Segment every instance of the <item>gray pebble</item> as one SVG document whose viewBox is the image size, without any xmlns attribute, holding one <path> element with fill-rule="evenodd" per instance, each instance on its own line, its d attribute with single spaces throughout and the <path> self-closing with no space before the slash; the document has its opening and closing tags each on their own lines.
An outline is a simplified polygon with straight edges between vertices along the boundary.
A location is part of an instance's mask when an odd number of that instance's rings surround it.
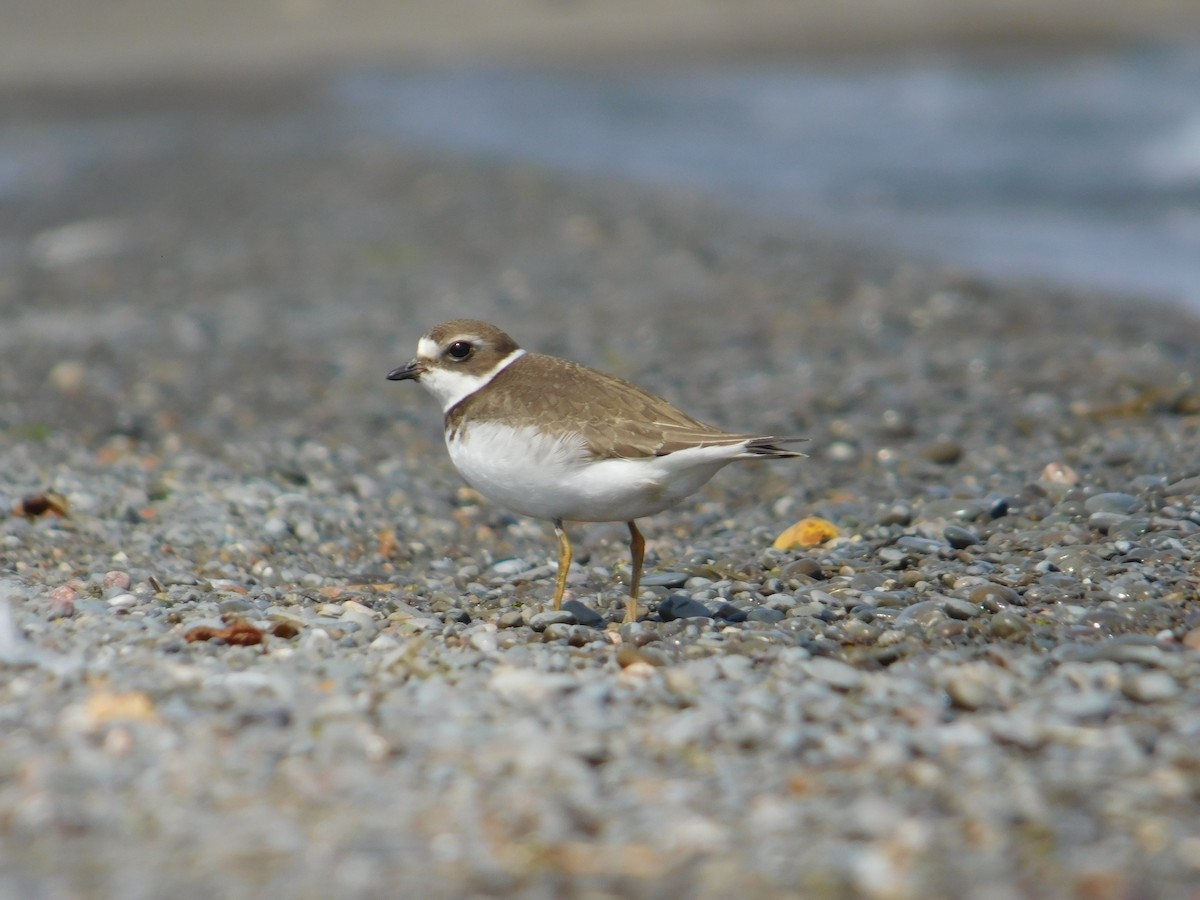
<svg viewBox="0 0 1200 900">
<path fill-rule="evenodd" d="M 986 513 L 987 507 L 983 501 L 971 498 L 945 498 L 928 501 L 920 510 L 920 517 L 925 520 L 953 518 L 965 521 L 973 521 Z"/>
<path fill-rule="evenodd" d="M 1151 523 L 1149 519 L 1142 517 L 1132 516 L 1109 526 L 1108 534 L 1112 539 L 1117 540 L 1125 539 L 1132 540 L 1146 534 L 1151 529 Z"/>
<path fill-rule="evenodd" d="M 1097 719 L 1108 715 L 1114 707 L 1115 699 L 1111 692 L 1095 689 L 1063 692 L 1053 697 L 1052 704 L 1054 712 L 1075 719 Z"/>
<path fill-rule="evenodd" d="M 779 593 L 774 593 L 764 598 L 764 605 L 776 610 L 785 611 L 791 609 L 797 605 L 797 598 L 791 594 Z"/>
<path fill-rule="evenodd" d="M 555 610 L 551 609 L 535 613 L 529 616 L 527 625 L 537 632 L 545 631 L 549 625 L 574 625 L 577 621 L 575 615 L 567 609 Z"/>
<path fill-rule="evenodd" d="M 898 539 L 895 546 L 899 549 L 923 556 L 935 556 L 943 550 L 946 545 L 938 541 L 913 535 L 906 535 Z"/>
<path fill-rule="evenodd" d="M 996 704 L 996 693 L 979 666 L 961 666 L 948 677 L 943 686 L 954 705 L 964 709 L 975 710 Z"/>
<path fill-rule="evenodd" d="M 497 620 L 498 627 L 503 628 L 512 628 L 520 626 L 524 624 L 524 618 L 521 610 L 509 610 L 502 613 Z"/>
<path fill-rule="evenodd" d="M 680 619 L 697 617 L 702 618 L 711 618 L 713 614 L 708 607 L 689 596 L 682 594 L 673 594 L 659 603 L 657 612 L 662 622 L 670 622 Z"/>
<path fill-rule="evenodd" d="M 689 577 L 687 573 L 674 571 L 661 571 L 644 575 L 642 579 L 642 586 L 649 587 L 682 588 L 688 583 Z M 703 579 L 704 584 L 709 583 L 707 579 Z"/>
<path fill-rule="evenodd" d="M 732 623 L 737 623 L 746 621 L 748 617 L 746 610 L 737 607 L 730 603 L 726 602 L 719 605 L 713 612 L 714 618 L 720 619 Z"/>
<path fill-rule="evenodd" d="M 942 602 L 942 607 L 950 618 L 961 620 L 966 620 L 979 616 L 982 612 L 981 607 L 967 600 L 953 597 L 947 597 Z"/>
<path fill-rule="evenodd" d="M 946 615 L 940 603 L 929 600 L 915 603 L 901 611 L 895 619 L 896 627 L 903 627 L 907 625 L 916 625 L 927 627 L 945 619 Z"/>
<path fill-rule="evenodd" d="M 1003 640 L 1011 640 L 1023 638 L 1029 635 L 1032 629 L 1022 618 L 1009 611 L 1001 611 L 990 618 L 988 622 L 989 631 L 992 637 Z"/>
<path fill-rule="evenodd" d="M 1178 696 L 1181 691 L 1180 685 L 1174 677 L 1162 671 L 1135 672 L 1122 681 L 1122 692 L 1129 698 L 1139 702 L 1149 703 L 1170 700 Z"/>
<path fill-rule="evenodd" d="M 379 631 L 379 623 L 375 616 L 354 611 L 344 612 L 340 620 L 344 624 L 352 624 L 369 639 L 374 637 Z"/>
<path fill-rule="evenodd" d="M 1169 658 L 1168 652 L 1151 640 L 1138 635 L 1123 636 L 1081 649 L 1079 658 L 1093 660 L 1107 660 L 1120 663 L 1133 663 L 1152 666 L 1161 666 L 1166 664 Z"/>
<path fill-rule="evenodd" d="M 882 511 L 877 520 L 878 524 L 886 526 L 893 525 L 907 526 L 913 520 L 913 510 L 910 505 L 903 503 L 897 503 L 888 507 Z"/>
<path fill-rule="evenodd" d="M 1164 489 L 1165 493 L 1170 496 L 1200 496 L 1200 475 L 1193 476 L 1184 478 L 1166 485 Z"/>
<path fill-rule="evenodd" d="M 548 623 L 544 628 L 534 628 L 535 633 L 541 631 L 544 642 L 555 642 L 559 641 L 577 645 L 583 642 L 575 638 L 578 630 L 576 625 L 559 622 Z"/>
<path fill-rule="evenodd" d="M 498 637 L 495 628 L 484 626 L 480 626 L 469 633 L 468 640 L 471 646 L 482 653 L 494 653 L 498 650 L 499 644 Z"/>
<path fill-rule="evenodd" d="M 241 614 L 251 611 L 253 607 L 249 601 L 241 597 L 234 597 L 221 600 L 217 607 L 222 614 L 234 615 Z"/>
<path fill-rule="evenodd" d="M 287 522 L 283 519 L 279 517 L 270 517 L 263 522 L 261 528 L 264 536 L 269 539 L 275 540 L 287 536 L 290 532 L 290 528 Z"/>
<path fill-rule="evenodd" d="M 804 664 L 804 669 L 812 677 L 838 690 L 845 691 L 857 689 L 863 683 L 863 676 L 860 671 L 844 662 L 826 657 L 815 657 Z"/>
<path fill-rule="evenodd" d="M 1091 514 L 1088 518 L 1088 527 L 1103 533 L 1109 533 L 1114 529 L 1125 524 L 1130 518 L 1129 516 L 1122 514 L 1104 511 L 1099 511 Z"/>
<path fill-rule="evenodd" d="M 911 595 L 897 591 L 883 590 L 878 590 L 863 595 L 862 599 L 879 608 L 898 610 L 905 608 L 912 604 L 913 600 Z"/>
<path fill-rule="evenodd" d="M 943 465 L 950 465 L 956 463 L 961 459 L 965 449 L 959 442 L 948 439 L 943 439 L 928 445 L 922 450 L 922 455 L 932 462 Z"/>
<path fill-rule="evenodd" d="M 1011 744 L 1027 751 L 1038 750 L 1046 741 L 1045 731 L 1038 719 L 1033 716 L 1013 713 L 995 716 L 989 719 L 988 726 L 991 733 L 998 742 Z"/>
<path fill-rule="evenodd" d="M 1139 506 L 1140 502 L 1136 497 L 1128 494 L 1116 492 L 1095 494 L 1084 501 L 1084 508 L 1091 513 L 1108 513 L 1122 515 L 1127 515 Z"/>
<path fill-rule="evenodd" d="M 769 607 L 756 607 L 748 612 L 747 617 L 748 621 L 761 622 L 771 624 L 779 622 L 785 617 L 784 611 Z"/>
<path fill-rule="evenodd" d="M 943 530 L 943 536 L 952 548 L 959 549 L 965 549 L 980 543 L 980 538 L 974 531 L 957 526 L 950 525 Z"/>
<path fill-rule="evenodd" d="M 138 597 L 131 593 L 125 592 L 112 597 L 107 600 L 108 606 L 115 610 L 128 610 L 133 608 L 138 605 L 139 601 Z"/>
<path fill-rule="evenodd" d="M 578 600 L 572 599 L 563 602 L 563 610 L 571 614 L 579 626 L 596 629 L 603 628 L 607 622 L 603 616 L 587 605 Z"/>
<path fill-rule="evenodd" d="M 526 571 L 536 565 L 523 558 L 510 558 L 498 561 L 491 566 L 491 572 L 496 575 L 502 578 L 509 578 Z"/>
</svg>

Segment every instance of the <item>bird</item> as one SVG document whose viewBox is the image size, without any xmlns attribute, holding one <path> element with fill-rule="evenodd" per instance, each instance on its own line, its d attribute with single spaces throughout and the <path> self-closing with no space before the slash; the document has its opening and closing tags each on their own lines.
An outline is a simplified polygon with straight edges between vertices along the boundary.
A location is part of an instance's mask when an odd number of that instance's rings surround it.
<svg viewBox="0 0 1200 900">
<path fill-rule="evenodd" d="M 664 511 L 697 491 L 721 469 L 734 461 L 798 458 L 805 455 L 788 447 L 806 438 L 729 432 L 691 417 L 666 400 L 620 378 L 563 358 L 525 351 L 501 328 L 479 320 L 459 319 L 436 325 L 419 339 L 415 358 L 386 375 L 392 381 L 416 381 L 440 403 L 444 414 L 445 442 L 453 465 L 468 484 L 490 500 L 521 515 L 552 522 L 558 543 L 558 566 L 552 609 L 561 609 L 573 552 L 565 522 L 625 522 L 629 530 L 632 575 L 624 622 L 636 622 L 646 542 L 635 520 Z"/>
</svg>

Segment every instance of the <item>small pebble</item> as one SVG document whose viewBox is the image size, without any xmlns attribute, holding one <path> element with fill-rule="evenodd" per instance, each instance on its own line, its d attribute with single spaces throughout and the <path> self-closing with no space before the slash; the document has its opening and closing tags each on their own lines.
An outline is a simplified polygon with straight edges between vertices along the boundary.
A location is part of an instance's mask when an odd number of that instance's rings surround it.
<svg viewBox="0 0 1200 900">
<path fill-rule="evenodd" d="M 897 503 L 886 508 L 879 516 L 877 520 L 878 524 L 886 526 L 895 525 L 906 526 L 911 523 L 913 516 L 913 509 L 909 504 Z"/>
<path fill-rule="evenodd" d="M 668 571 L 649 573 L 642 578 L 642 587 L 651 587 L 680 588 L 685 586 L 689 578 L 688 573 Z"/>
<path fill-rule="evenodd" d="M 1157 671 L 1133 673 L 1122 682 L 1122 692 L 1129 698 L 1139 702 L 1150 703 L 1173 699 L 1180 694 L 1181 688 L 1175 678 L 1165 672 Z"/>
<path fill-rule="evenodd" d="M 925 447 L 922 454 L 925 458 L 932 462 L 943 465 L 950 465 L 960 461 L 964 452 L 962 445 L 956 441 L 946 439 L 938 441 Z"/>
<path fill-rule="evenodd" d="M 88 368 L 83 362 L 76 360 L 64 360 L 54 365 L 49 374 L 50 385 L 58 392 L 64 394 L 74 394 L 79 392 L 87 382 L 88 374 Z"/>
<path fill-rule="evenodd" d="M 957 526 L 947 526 L 943 531 L 943 535 L 947 542 L 952 547 L 956 549 L 964 549 L 980 543 L 979 536 L 974 532 L 968 529 Z"/>
<path fill-rule="evenodd" d="M 1079 475 L 1071 466 L 1061 463 L 1050 463 L 1044 469 L 1037 483 L 1049 495 L 1053 497 L 1061 497 L 1071 488 L 1079 483 Z"/>
<path fill-rule="evenodd" d="M 989 677 L 989 667 L 977 665 L 965 665 L 958 667 L 945 679 L 944 688 L 954 705 L 964 709 L 975 710 L 996 704 L 997 698 Z"/>
<path fill-rule="evenodd" d="M 681 594 L 672 594 L 661 602 L 658 606 L 658 615 L 662 622 L 671 622 L 679 619 L 692 618 L 712 618 L 713 614 L 708 607 L 689 596 Z"/>
<path fill-rule="evenodd" d="M 574 625 L 577 621 L 575 615 L 567 609 L 555 610 L 551 609 L 533 614 L 528 618 L 528 625 L 536 632 L 545 631 L 549 625 Z"/>
<path fill-rule="evenodd" d="M 987 507 L 982 501 L 972 498 L 949 497 L 930 500 L 924 504 L 920 511 L 920 518 L 925 521 L 941 519 L 957 519 L 965 521 L 972 521 L 985 514 Z"/>
<path fill-rule="evenodd" d="M 1085 509 L 1092 513 L 1107 513 L 1121 515 L 1127 515 L 1135 510 L 1139 505 L 1139 499 L 1129 494 L 1114 492 L 1100 493 L 1087 498 L 1084 502 Z"/>
<path fill-rule="evenodd" d="M 988 628 L 992 637 L 1002 640 L 1013 640 L 1023 638 L 1031 633 L 1031 628 L 1023 619 L 1008 611 L 1001 611 L 988 619 Z"/>
<path fill-rule="evenodd" d="M 69 617 L 75 614 L 77 601 L 79 596 L 78 591 L 68 585 L 62 585 L 51 590 L 49 598 L 51 610 L 51 615 L 59 617 Z"/>
<path fill-rule="evenodd" d="M 1103 718 L 1111 712 L 1114 706 L 1115 699 L 1111 693 L 1101 690 L 1086 689 L 1058 694 L 1052 700 L 1052 705 L 1055 712 L 1068 717 L 1082 720 Z"/>
<path fill-rule="evenodd" d="M 107 600 L 109 607 L 116 610 L 126 610 L 131 609 L 137 605 L 139 601 L 137 596 L 131 593 L 125 592 L 112 597 Z"/>
<path fill-rule="evenodd" d="M 576 624 L 588 628 L 603 628 L 606 623 L 604 617 L 589 606 L 576 599 L 570 599 L 563 602 L 563 611 L 572 615 Z"/>
<path fill-rule="evenodd" d="M 853 690 L 861 686 L 863 679 L 862 673 L 854 667 L 835 659 L 824 657 L 817 657 L 804 664 L 805 668 L 809 675 L 841 691 Z"/>
<path fill-rule="evenodd" d="M 1122 526 L 1129 521 L 1130 517 L 1122 514 L 1101 511 L 1092 513 L 1088 518 L 1088 527 L 1103 533 L 1109 533 Z"/>
<path fill-rule="evenodd" d="M 494 574 L 502 578 L 510 578 L 533 567 L 533 564 L 526 560 L 521 558 L 509 558 L 511 559 L 500 560 L 492 565 L 491 570 Z"/>
<path fill-rule="evenodd" d="M 946 619 L 946 614 L 941 605 L 933 601 L 925 600 L 911 605 L 902 610 L 895 619 L 895 626 L 900 627 L 908 625 L 917 625 L 925 627 L 935 624 Z"/>
<path fill-rule="evenodd" d="M 981 614 L 982 610 L 979 605 L 963 599 L 952 597 L 946 597 L 941 606 L 950 618 L 961 620 L 971 619 Z"/>
<path fill-rule="evenodd" d="M 895 545 L 898 549 L 922 556 L 937 555 L 946 545 L 936 540 L 910 535 L 906 535 L 898 539 Z"/>
<path fill-rule="evenodd" d="M 494 627 L 483 626 L 471 632 L 468 636 L 468 640 L 471 646 L 480 652 L 489 653 L 493 653 L 497 651 L 499 646 L 498 637 Z"/>
<path fill-rule="evenodd" d="M 724 602 L 719 605 L 713 612 L 713 617 L 719 619 L 732 623 L 737 623 L 747 621 L 748 615 L 746 611 L 737 607 L 730 603 Z"/>
<path fill-rule="evenodd" d="M 750 621 L 772 624 L 779 622 L 785 617 L 785 613 L 781 610 L 770 607 L 756 607 L 750 611 L 745 617 Z"/>
<path fill-rule="evenodd" d="M 130 587 L 132 583 L 131 577 L 127 572 L 114 570 L 106 573 L 103 578 L 103 584 L 106 589 L 115 589 L 121 591 L 127 591 Z"/>
</svg>

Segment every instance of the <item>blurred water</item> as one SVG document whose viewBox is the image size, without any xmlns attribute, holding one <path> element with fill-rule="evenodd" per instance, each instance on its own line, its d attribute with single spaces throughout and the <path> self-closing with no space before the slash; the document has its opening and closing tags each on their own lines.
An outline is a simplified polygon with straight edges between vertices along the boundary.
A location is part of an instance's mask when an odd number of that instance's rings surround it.
<svg viewBox="0 0 1200 900">
<path fill-rule="evenodd" d="M 569 171 L 610 174 L 652 184 L 688 186 L 771 215 L 797 218 L 998 276 L 1031 276 L 1075 286 L 1169 298 L 1200 310 L 1200 48 L 1160 48 L 1068 58 L 982 63 L 963 61 L 898 61 L 888 65 L 646 69 L 605 76 L 521 71 L 362 72 L 338 77 L 332 93 L 352 114 L 352 128 L 429 147 L 534 161 Z"/>
<path fill-rule="evenodd" d="M 814 222 L 824 228 L 1000 276 L 1031 276 L 1084 288 L 1168 298 L 1200 312 L 1200 48 L 1161 48 L 1052 59 L 975 63 L 959 59 L 851 66 L 645 68 L 612 75 L 507 70 L 343 73 L 331 77 L 325 106 L 223 120 L 218 137 L 229 154 L 282 154 L 367 134 L 400 143 L 535 162 L 573 172 L 607 174 L 649 184 L 689 187 L 763 213 Z M 166 111 L 7 121 L 0 130 L 0 199 L 50 189 L 104 159 L 129 163 L 180 154 L 201 134 L 213 138 L 202 117 L 182 106 Z M 0 263 L 15 250 L 0 240 Z"/>
</svg>

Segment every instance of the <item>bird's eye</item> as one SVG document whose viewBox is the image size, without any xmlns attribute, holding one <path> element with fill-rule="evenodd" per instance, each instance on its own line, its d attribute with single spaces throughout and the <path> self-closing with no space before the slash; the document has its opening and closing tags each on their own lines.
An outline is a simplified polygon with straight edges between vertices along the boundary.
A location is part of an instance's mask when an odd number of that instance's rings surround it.
<svg viewBox="0 0 1200 900">
<path fill-rule="evenodd" d="M 458 340 L 449 345 L 445 353 L 453 360 L 460 361 L 467 359 L 471 354 L 473 350 L 472 344 L 464 340 Z"/>
</svg>

